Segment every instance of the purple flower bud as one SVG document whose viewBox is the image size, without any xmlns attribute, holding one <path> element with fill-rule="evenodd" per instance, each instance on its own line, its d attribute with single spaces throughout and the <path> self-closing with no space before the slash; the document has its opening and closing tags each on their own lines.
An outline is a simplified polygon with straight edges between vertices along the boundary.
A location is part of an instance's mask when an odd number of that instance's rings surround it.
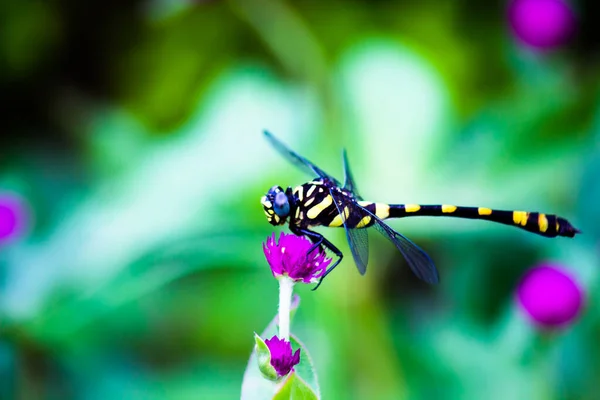
<svg viewBox="0 0 600 400">
<path fill-rule="evenodd" d="M 267 260 L 275 277 L 288 276 L 295 281 L 302 281 L 306 283 L 316 282 L 325 272 L 327 267 L 330 263 L 331 259 L 326 257 L 325 253 L 320 247 L 307 254 L 313 244 L 305 237 L 281 233 L 279 239 L 279 243 L 276 243 L 275 234 L 269 237 L 263 245 L 263 249 Z"/>
<path fill-rule="evenodd" d="M 11 193 L 5 192 L 0 194 L 0 243 L 7 242 L 19 236 L 23 232 L 26 225 L 27 214 L 25 205 L 22 199 Z"/>
<path fill-rule="evenodd" d="M 271 364 L 280 377 L 287 375 L 291 370 L 292 372 L 294 366 L 298 364 L 300 360 L 300 349 L 297 349 L 295 353 L 292 354 L 292 350 L 291 343 L 283 339 L 279 339 L 276 335 L 270 339 L 266 339 L 265 343 L 269 349 L 271 356 Z"/>
<path fill-rule="evenodd" d="M 534 323 L 545 328 L 558 328 L 566 326 L 576 318 L 583 306 L 583 292 L 575 280 L 560 266 L 553 264 L 543 264 L 530 270 L 522 277 L 517 290 L 517 295 L 520 306 Z"/>
<path fill-rule="evenodd" d="M 515 35 L 522 43 L 531 47 L 541 50 L 550 50 L 563 44 L 569 39 L 573 32 L 575 27 L 575 17 L 573 12 L 565 0 L 513 0 L 510 4 L 508 10 L 508 16 L 510 24 Z"/>
</svg>

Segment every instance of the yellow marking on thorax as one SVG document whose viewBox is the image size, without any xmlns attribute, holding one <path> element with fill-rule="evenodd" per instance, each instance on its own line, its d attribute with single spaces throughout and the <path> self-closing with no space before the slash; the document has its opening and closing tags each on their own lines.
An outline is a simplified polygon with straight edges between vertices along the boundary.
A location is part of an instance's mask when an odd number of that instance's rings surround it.
<svg viewBox="0 0 600 400">
<path fill-rule="evenodd" d="M 316 197 L 310 197 L 304 204 L 305 207 L 307 207 L 314 202 L 315 198 Z"/>
<path fill-rule="evenodd" d="M 295 214 L 295 218 L 298 219 L 300 214 L 300 207 L 297 207 L 296 210 Z"/>
<path fill-rule="evenodd" d="M 318 185 L 312 185 L 308 190 L 306 194 L 307 197 L 310 197 L 315 190 L 317 186 Z"/>
<path fill-rule="evenodd" d="M 556 231 L 558 234 L 559 230 L 559 226 L 560 228 L 559 222 L 557 217 L 556 221 L 556 225 L 555 223 L 556 227 Z"/>
<path fill-rule="evenodd" d="M 278 224 L 280 222 L 280 218 L 277 214 L 273 214 L 273 218 L 276 223 Z"/>
<path fill-rule="evenodd" d="M 297 196 L 300 201 L 302 201 L 303 197 L 303 186 L 298 186 L 296 190 Z"/>
<path fill-rule="evenodd" d="M 356 226 L 356 228 L 362 228 L 368 225 L 371 221 L 371 216 L 366 216 L 361 219 L 361 220 Z"/>
<path fill-rule="evenodd" d="M 343 216 L 343 218 L 341 214 L 336 215 L 329 225 L 327 226 L 332 227 L 337 227 L 342 226 L 344 221 L 348 219 L 349 214 L 349 210 L 347 206 L 342 210 Z"/>
<path fill-rule="evenodd" d="M 306 214 L 309 219 L 314 219 L 324 210 L 330 205 L 332 204 L 332 196 L 328 195 L 319 203 L 315 205 L 311 208 L 308 210 Z"/>
<path fill-rule="evenodd" d="M 453 205 L 442 205 L 441 208 L 443 213 L 452 213 L 456 211 L 457 207 Z"/>
<path fill-rule="evenodd" d="M 409 213 L 412 212 L 416 212 L 420 210 L 421 206 L 417 204 L 406 204 L 405 207 L 405 211 Z"/>
<path fill-rule="evenodd" d="M 548 227 L 548 220 L 545 214 L 541 213 L 540 213 L 538 217 L 538 223 L 540 231 L 540 232 L 544 233 L 547 231 Z"/>
<path fill-rule="evenodd" d="M 335 216 L 335 217 L 328 226 L 331 227 L 338 227 L 342 225 L 343 223 L 343 221 L 340 215 L 339 214 Z"/>
<path fill-rule="evenodd" d="M 488 208 L 483 207 L 479 207 L 478 210 L 478 214 L 481 215 L 490 215 L 492 214 L 492 210 Z"/>
<path fill-rule="evenodd" d="M 526 226 L 528 218 L 529 213 L 524 211 L 513 211 L 513 222 L 518 225 L 525 226 Z"/>
</svg>

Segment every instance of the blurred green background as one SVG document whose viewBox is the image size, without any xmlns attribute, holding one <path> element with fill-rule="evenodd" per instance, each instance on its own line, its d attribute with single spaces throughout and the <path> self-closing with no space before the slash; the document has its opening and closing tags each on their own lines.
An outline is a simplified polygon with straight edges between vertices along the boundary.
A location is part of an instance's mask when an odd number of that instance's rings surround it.
<svg viewBox="0 0 600 400">
<path fill-rule="evenodd" d="M 250 0 L 212 1 L 161 0 L 88 2 L 84 1 L 4 1 L 0 7 L 0 94 L 3 104 L 0 143 L 0 189 L 20 196 L 29 206 L 25 232 L 0 246 L 0 399 L 238 399 L 242 377 L 254 340 L 253 331 L 261 332 L 277 311 L 277 287 L 262 253 L 261 242 L 274 230 L 265 219 L 258 199 L 273 185 L 294 186 L 310 179 L 278 156 L 261 135 L 265 128 L 334 176 L 342 178 L 341 149 L 346 147 L 361 194 L 368 200 L 397 203 L 441 203 L 548 212 L 564 216 L 585 233 L 575 239 L 548 239 L 511 228 L 482 222 L 427 218 L 393 221 L 389 224 L 422 246 L 435 261 L 441 275 L 441 285 L 429 286 L 414 277 L 392 244 L 372 233 L 368 275 L 360 277 L 349 256 L 316 293 L 299 286 L 302 301 L 291 330 L 311 349 L 325 399 L 597 399 L 600 387 L 600 312 L 597 301 L 600 224 L 600 39 L 596 30 L 598 7 L 592 0 L 573 3 L 577 18 L 577 34 L 561 47 L 541 53 L 520 43 L 510 29 L 505 2 L 401 0 L 302 1 Z M 538 335 L 515 305 L 514 290 L 525 269 L 549 259 L 571 269 L 587 292 L 585 312 L 573 326 L 553 335 Z M 349 255 L 342 230 L 320 230 Z"/>
</svg>

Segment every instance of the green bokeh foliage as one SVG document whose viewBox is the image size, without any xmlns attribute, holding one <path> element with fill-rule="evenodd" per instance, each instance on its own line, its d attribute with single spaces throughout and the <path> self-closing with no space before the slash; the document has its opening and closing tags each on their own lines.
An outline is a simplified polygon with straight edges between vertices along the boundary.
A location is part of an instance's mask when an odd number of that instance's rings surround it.
<svg viewBox="0 0 600 400">
<path fill-rule="evenodd" d="M 279 157 L 260 136 L 267 128 L 331 174 L 341 177 L 341 147 L 346 147 L 362 196 L 376 201 L 462 204 L 550 212 L 565 216 L 585 232 L 575 239 L 545 239 L 509 228 L 473 221 L 422 219 L 390 222 L 431 254 L 441 272 L 441 284 L 432 288 L 414 278 L 392 245 L 373 233 L 367 276 L 359 275 L 348 256 L 317 292 L 298 287 L 302 302 L 291 330 L 312 353 L 323 399 L 479 399 L 483 398 L 596 399 L 600 367 L 598 285 L 600 138 L 597 62 L 568 48 L 540 56 L 520 47 L 511 36 L 501 1 L 484 8 L 473 1 L 190 1 L 155 0 L 126 6 L 110 2 L 88 10 L 61 2 L 3 4 L 0 43 L 3 91 L 26 113 L 8 115 L 0 150 L 0 187 L 20 193 L 30 204 L 33 220 L 25 236 L 0 249 L 0 398 L 41 399 L 185 399 L 238 397 L 254 331 L 261 331 L 276 312 L 277 286 L 262 255 L 261 242 L 274 230 L 265 221 L 258 199 L 271 185 L 297 185 L 309 179 Z M 533 330 L 515 306 L 514 290 L 524 270 L 546 259 L 561 263 L 573 271 L 588 294 L 583 315 L 573 327 L 546 338 Z M 321 230 L 348 255 L 343 231 Z"/>
</svg>

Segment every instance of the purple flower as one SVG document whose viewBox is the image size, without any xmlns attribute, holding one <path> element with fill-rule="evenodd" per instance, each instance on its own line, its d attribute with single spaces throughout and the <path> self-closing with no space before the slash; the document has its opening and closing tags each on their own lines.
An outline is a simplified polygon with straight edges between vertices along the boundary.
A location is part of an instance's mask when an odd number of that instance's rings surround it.
<svg viewBox="0 0 600 400">
<path fill-rule="evenodd" d="M 14 194 L 6 192 L 0 192 L 0 244 L 6 242 L 19 236 L 24 230 L 26 223 L 27 216 L 26 207 L 22 199 Z"/>
<path fill-rule="evenodd" d="M 269 349 L 271 355 L 271 359 L 270 363 L 280 377 L 286 375 L 294 369 L 292 368 L 300 362 L 300 349 L 297 349 L 295 353 L 292 354 L 292 350 L 291 343 L 283 339 L 279 339 L 276 335 L 270 339 L 266 339 L 265 343 Z"/>
<path fill-rule="evenodd" d="M 515 35 L 518 39 L 526 45 L 541 50 L 549 50 L 564 44 L 570 37 L 574 31 L 575 23 L 575 17 L 569 5 L 563 0 L 512 0 L 508 9 L 508 16 L 510 24 Z"/>
<path fill-rule="evenodd" d="M 576 318 L 583 306 L 583 292 L 577 283 L 561 266 L 553 264 L 543 264 L 530 270 L 522 277 L 517 290 L 517 295 L 520 306 L 535 324 L 545 328 L 558 328 L 566 326 Z"/>
<path fill-rule="evenodd" d="M 308 252 L 313 244 L 305 237 L 281 233 L 279 239 L 279 243 L 276 243 L 275 234 L 269 237 L 263 245 L 263 249 L 267 260 L 275 277 L 288 276 L 295 281 L 302 281 L 306 283 L 316 282 L 325 272 L 327 267 L 330 263 L 332 259 L 327 258 L 325 252 L 320 248 L 314 250 L 307 256 Z"/>
</svg>

